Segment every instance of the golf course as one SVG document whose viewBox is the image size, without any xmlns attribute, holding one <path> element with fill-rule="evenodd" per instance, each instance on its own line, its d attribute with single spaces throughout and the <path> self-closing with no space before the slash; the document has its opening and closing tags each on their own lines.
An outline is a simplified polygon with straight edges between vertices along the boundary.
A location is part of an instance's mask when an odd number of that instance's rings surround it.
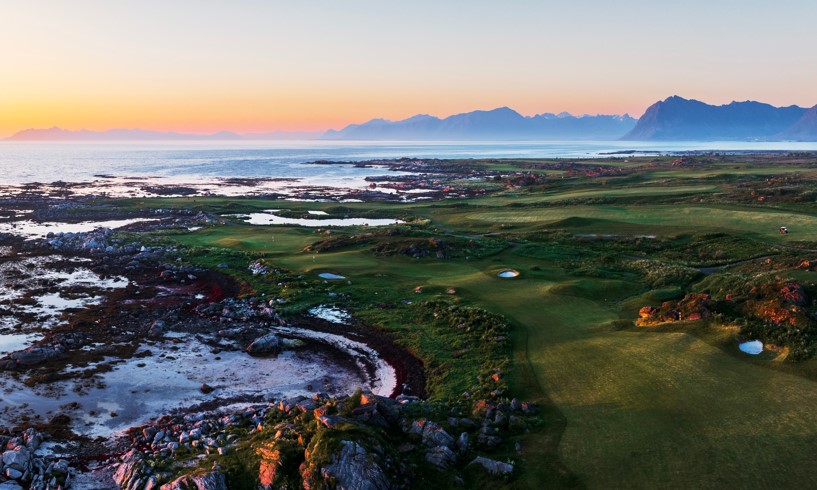
<svg viewBox="0 0 817 490">
<path fill-rule="evenodd" d="M 428 401 L 443 412 L 472 387 L 474 377 L 500 362 L 509 396 L 534 403 L 537 421 L 493 450 L 493 457 L 519 463 L 513 478 L 483 481 L 485 488 L 784 488 L 817 486 L 811 460 L 817 449 L 817 363 L 814 359 L 817 238 L 817 160 L 812 156 L 782 155 L 727 156 L 614 158 L 580 162 L 576 165 L 604 169 L 596 175 L 548 170 L 552 161 L 469 161 L 471 167 L 497 172 L 488 182 L 498 188 L 484 197 L 361 203 L 271 201 L 256 197 L 147 198 L 113 202 L 118 206 L 140 209 L 189 209 L 220 217 L 213 224 L 194 231 L 162 231 L 154 239 L 186 248 L 193 264 L 221 268 L 244 283 L 246 295 L 269 294 L 287 298 L 286 313 L 296 316 L 322 303 L 348 310 L 360 324 L 383 331 L 424 363 Z M 489 355 L 444 327 L 424 320 L 415 307 L 429 301 L 479 309 L 500 317 L 511 327 L 507 346 Z M 270 209 L 308 218 L 390 218 L 403 222 L 389 227 L 252 225 L 241 216 Z M 257 260 L 301 279 L 302 288 L 287 287 L 247 273 L 246 263 Z M 765 346 L 758 356 L 741 352 L 739 343 L 759 339 Z M 426 477 L 416 485 L 443 489 L 450 480 Z M 798 303 L 776 295 L 782 287 L 798 290 Z M 512 184 L 518 175 L 535 176 L 531 185 Z M 340 280 L 323 279 L 321 272 L 344 277 Z M 767 312 L 787 310 L 785 319 Z"/>
</svg>

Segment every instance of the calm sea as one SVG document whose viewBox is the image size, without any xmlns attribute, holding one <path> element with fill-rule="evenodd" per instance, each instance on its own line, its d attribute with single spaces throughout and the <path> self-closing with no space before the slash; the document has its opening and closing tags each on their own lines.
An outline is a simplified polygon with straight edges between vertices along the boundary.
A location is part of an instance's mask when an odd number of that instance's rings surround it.
<svg viewBox="0 0 817 490">
<path fill-rule="evenodd" d="M 0 142 L 0 184 L 65 181 L 88 181 L 101 174 L 123 177 L 162 177 L 175 182 L 190 182 L 222 177 L 278 177 L 301 178 L 311 182 L 357 179 L 383 171 L 342 166 L 329 167 L 303 164 L 317 160 L 357 161 L 378 158 L 416 157 L 457 158 L 524 158 L 547 157 L 586 158 L 624 150 L 672 152 L 699 150 L 728 151 L 817 151 L 817 143 L 721 142 L 621 142 L 617 141 L 545 142 L 413 142 L 253 141 L 201 142 L 144 142 L 102 143 Z"/>
</svg>

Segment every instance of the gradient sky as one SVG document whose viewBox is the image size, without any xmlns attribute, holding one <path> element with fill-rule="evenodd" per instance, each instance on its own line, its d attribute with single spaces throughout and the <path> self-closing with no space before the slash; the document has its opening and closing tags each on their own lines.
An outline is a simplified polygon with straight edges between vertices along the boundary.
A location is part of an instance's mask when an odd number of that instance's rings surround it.
<svg viewBox="0 0 817 490">
<path fill-rule="evenodd" d="M 122 127 L 200 132 L 220 130 L 251 131 L 324 129 L 380 117 L 399 119 L 421 112 L 440 116 L 507 105 L 525 114 L 552 112 L 641 114 L 650 103 L 674 94 L 718 104 L 750 99 L 781 105 L 811 106 L 817 103 L 817 29 L 817 3 L 813 0 L 693 0 L 667 2 L 658 0 L 488 1 L 290 0 L 146 0 L 132 1 L 88 0 L 0 0 L 0 136 L 33 126 L 99 129 Z"/>
</svg>

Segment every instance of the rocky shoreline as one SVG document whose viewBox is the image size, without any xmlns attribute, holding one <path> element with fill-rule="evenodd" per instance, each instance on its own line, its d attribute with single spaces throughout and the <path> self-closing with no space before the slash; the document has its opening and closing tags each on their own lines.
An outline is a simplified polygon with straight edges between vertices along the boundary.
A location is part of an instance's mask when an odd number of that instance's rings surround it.
<svg viewBox="0 0 817 490">
<path fill-rule="evenodd" d="M 476 466 L 493 475 L 512 475 L 514 465 L 482 456 L 533 424 L 533 407 L 505 398 L 501 372 L 484 380 L 491 399 L 474 399 L 467 393 L 445 413 L 425 402 L 425 366 L 377 326 L 363 325 L 345 312 L 340 322 L 305 314 L 290 317 L 281 311 L 285 298 L 256 295 L 226 270 L 189 265 L 178 247 L 149 239 L 145 233 L 194 229 L 224 223 L 220 216 L 186 210 L 123 211 L 88 196 L 54 198 L 33 193 L 3 200 L 0 222 L 9 233 L 0 234 L 0 280 L 7 288 L 27 285 L 17 294 L 0 299 L 0 335 L 20 337 L 22 348 L 0 351 L 0 390 L 5 394 L 0 409 L 0 489 L 117 488 L 140 489 L 226 488 L 226 482 L 248 477 L 260 480 L 263 487 L 405 488 L 430 464 L 460 485 Z M 275 274 L 279 284 L 299 285 L 302 280 L 252 260 L 245 265 L 250 274 Z M 41 229 L 47 223 L 90 223 L 89 231 L 67 232 Z M 114 232 L 91 224 L 108 220 L 130 220 Z M 236 469 L 234 459 L 240 456 L 258 467 Z M 175 406 L 159 402 L 169 395 L 181 397 Z M 294 381 L 285 383 L 273 375 L 281 369 Z M 156 413 L 148 420 L 138 413 L 148 408 Z M 177 393 L 162 392 L 164 383 Z M 134 379 L 148 379 L 127 388 Z"/>
</svg>

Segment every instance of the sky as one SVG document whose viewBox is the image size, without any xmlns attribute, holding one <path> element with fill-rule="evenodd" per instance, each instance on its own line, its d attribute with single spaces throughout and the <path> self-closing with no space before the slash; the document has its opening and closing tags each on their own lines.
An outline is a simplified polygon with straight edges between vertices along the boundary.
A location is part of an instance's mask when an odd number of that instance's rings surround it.
<svg viewBox="0 0 817 490">
<path fill-rule="evenodd" d="M 381 0 L 141 0 L 132 2 L 101 0 L 0 0 L 0 137 L 26 128 L 58 126 L 69 129 L 137 128 L 194 132 L 231 131 L 320 130 L 376 118 L 399 119 L 422 113 L 440 116 L 507 105 L 526 115 L 566 111 L 576 114 L 642 114 L 650 104 L 674 94 L 718 104 L 739 100 L 758 100 L 778 105 L 817 105 L 817 64 L 815 60 L 817 4 L 814 0 L 657 0 L 489 1 L 473 0 L 399 1 Z"/>
</svg>

